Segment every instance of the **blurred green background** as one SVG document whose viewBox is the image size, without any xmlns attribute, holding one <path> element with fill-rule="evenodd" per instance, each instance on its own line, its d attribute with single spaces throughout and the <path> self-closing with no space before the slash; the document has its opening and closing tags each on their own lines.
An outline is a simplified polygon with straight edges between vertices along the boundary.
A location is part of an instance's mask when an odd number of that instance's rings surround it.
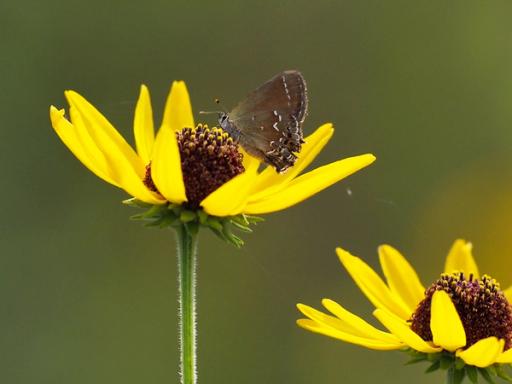
<svg viewBox="0 0 512 384">
<path fill-rule="evenodd" d="M 338 262 L 333 249 L 340 244 L 377 267 L 376 246 L 389 242 L 404 252 L 428 285 L 441 271 L 446 253 L 456 236 L 473 240 L 480 268 L 509 286 L 512 248 L 512 4 L 508 1 L 257 1 L 150 1 L 146 2 L 53 0 L 0 2 L 0 93 L 2 185 L 1 191 L 0 324 L 0 374 L 2 383 L 177 383 L 175 247 L 172 232 L 146 229 L 127 219 L 134 211 L 119 202 L 128 196 L 96 178 L 76 160 L 53 132 L 48 119 L 48 105 L 64 106 L 63 89 L 76 89 L 94 103 L 130 141 L 134 105 L 141 82 L 150 86 L 157 122 L 172 79 L 186 79 L 195 111 L 215 108 L 211 100 L 218 96 L 229 107 L 262 82 L 283 69 L 294 68 L 302 70 L 309 84 L 310 110 L 304 129 L 308 133 L 327 120 L 336 123 L 336 135 L 314 165 L 369 151 L 378 156 L 376 164 L 295 207 L 267 217 L 238 251 L 204 232 L 200 239 L 199 300 L 199 383 L 302 383 L 341 382 L 438 383 L 442 375 L 423 376 L 424 366 L 403 366 L 405 355 L 371 351 L 309 333 L 295 327 L 297 301 L 317 306 L 327 296 L 370 320 L 372 309 Z"/>
</svg>

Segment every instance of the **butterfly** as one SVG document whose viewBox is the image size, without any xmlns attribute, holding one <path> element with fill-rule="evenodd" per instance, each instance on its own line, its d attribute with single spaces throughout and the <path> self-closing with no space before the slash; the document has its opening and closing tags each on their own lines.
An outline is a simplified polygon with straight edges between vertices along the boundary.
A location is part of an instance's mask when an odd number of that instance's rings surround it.
<svg viewBox="0 0 512 384">
<path fill-rule="evenodd" d="M 230 113 L 219 113 L 219 124 L 227 132 L 251 155 L 274 167 L 278 173 L 282 173 L 295 164 L 302 145 L 304 143 L 302 125 L 306 115 L 308 106 L 307 90 L 306 83 L 301 73 L 295 70 L 287 70 L 276 75 L 246 96 Z"/>
</svg>

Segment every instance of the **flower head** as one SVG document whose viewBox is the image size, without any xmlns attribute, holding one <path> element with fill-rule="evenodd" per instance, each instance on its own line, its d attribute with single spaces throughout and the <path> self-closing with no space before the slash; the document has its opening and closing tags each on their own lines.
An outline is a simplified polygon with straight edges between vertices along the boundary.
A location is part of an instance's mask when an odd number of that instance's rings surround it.
<svg viewBox="0 0 512 384">
<path fill-rule="evenodd" d="M 512 288 L 502 291 L 498 282 L 487 275 L 480 276 L 477 266 L 473 258 L 471 244 L 457 239 L 447 256 L 444 273 L 425 290 L 414 270 L 403 256 L 395 249 L 387 245 L 379 247 L 380 260 L 386 283 L 363 261 L 340 248 L 336 249 L 340 260 L 358 286 L 376 308 L 373 314 L 388 331 L 381 331 L 332 300 L 325 299 L 321 302 L 330 314 L 323 313 L 300 303 L 297 308 L 308 318 L 298 320 L 298 325 L 311 331 L 376 350 L 405 350 L 413 356 L 413 361 L 431 361 L 430 371 L 440 368 L 448 369 L 449 379 L 460 382 L 466 374 L 473 382 L 478 372 L 488 379 L 494 374 L 509 379 L 502 369 L 502 365 L 512 363 L 512 307 L 509 302 L 512 297 Z"/>
<path fill-rule="evenodd" d="M 264 214 L 284 209 L 300 202 L 375 161 L 374 155 L 368 154 L 339 160 L 304 174 L 300 174 L 314 159 L 333 135 L 334 130 L 331 124 L 324 124 L 306 139 L 295 165 L 284 174 L 277 173 L 272 167 L 261 168 L 260 161 L 244 152 L 223 129 L 200 124 L 196 126 L 194 120 L 188 92 L 184 82 L 176 81 L 172 85 L 165 107 L 162 124 L 155 137 L 152 108 L 148 89 L 142 85 L 134 116 L 134 131 L 136 151 L 130 146 L 107 119 L 83 97 L 74 91 L 66 91 L 65 95 L 69 103 L 69 121 L 65 116 L 65 109 L 49 108 L 52 125 L 63 142 L 85 166 L 99 177 L 113 185 L 122 189 L 133 197 L 128 203 L 149 208 L 151 212 L 143 217 L 160 225 L 167 224 L 175 219 L 200 225 L 207 223 L 221 235 L 225 232 L 223 219 L 233 222 L 232 218 L 238 217 L 238 224 L 243 227 L 252 220 L 249 215 Z"/>
</svg>

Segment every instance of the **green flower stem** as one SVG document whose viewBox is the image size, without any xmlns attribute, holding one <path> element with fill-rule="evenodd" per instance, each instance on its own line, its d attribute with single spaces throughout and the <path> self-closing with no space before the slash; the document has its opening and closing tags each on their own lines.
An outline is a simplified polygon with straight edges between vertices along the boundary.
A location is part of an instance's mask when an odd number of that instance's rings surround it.
<svg viewBox="0 0 512 384">
<path fill-rule="evenodd" d="M 197 234 L 194 234 L 187 230 L 183 224 L 175 230 L 177 234 L 178 266 L 179 296 L 179 336 L 180 358 L 180 372 L 182 384 L 197 384 L 197 374 L 196 367 L 197 363 L 196 340 L 197 331 L 196 326 L 196 276 L 197 254 Z"/>
</svg>

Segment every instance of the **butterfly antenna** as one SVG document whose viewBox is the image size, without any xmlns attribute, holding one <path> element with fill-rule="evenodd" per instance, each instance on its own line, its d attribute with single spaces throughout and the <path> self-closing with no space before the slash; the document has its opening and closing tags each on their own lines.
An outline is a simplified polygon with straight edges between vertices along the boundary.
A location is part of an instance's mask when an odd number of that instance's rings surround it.
<svg viewBox="0 0 512 384">
<path fill-rule="evenodd" d="M 224 111 L 199 111 L 199 114 L 220 114 L 224 113 Z"/>
</svg>

